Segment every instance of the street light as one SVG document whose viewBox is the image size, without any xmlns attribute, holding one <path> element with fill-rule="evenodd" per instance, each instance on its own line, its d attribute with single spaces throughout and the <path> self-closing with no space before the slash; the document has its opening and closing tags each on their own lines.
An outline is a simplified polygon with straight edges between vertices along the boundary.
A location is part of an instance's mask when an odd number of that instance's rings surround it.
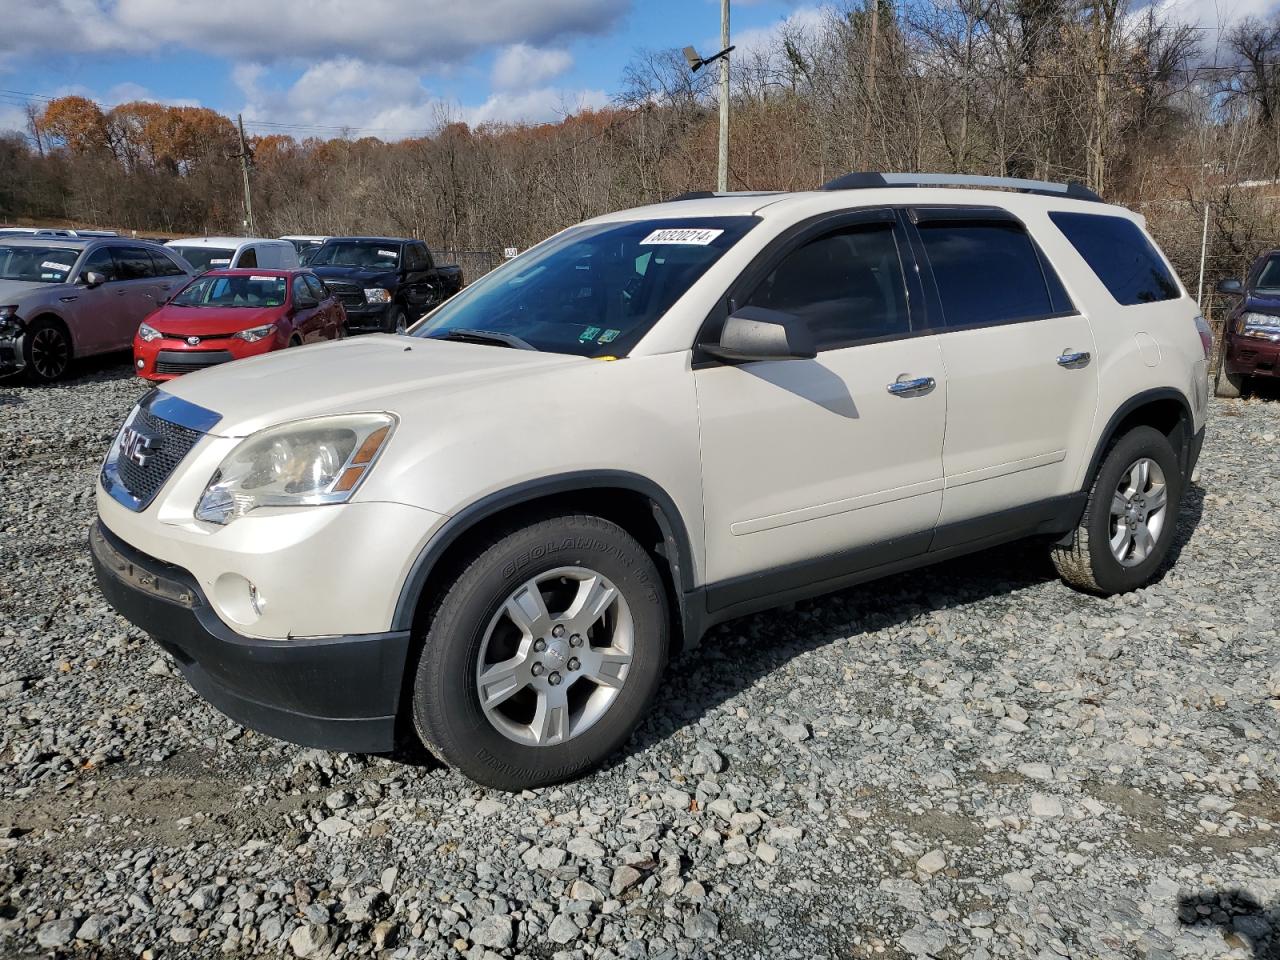
<svg viewBox="0 0 1280 960">
<path fill-rule="evenodd" d="M 725 193 L 728 189 L 729 101 L 729 64 L 728 55 L 735 47 L 729 43 L 730 33 L 730 0 L 721 0 L 721 42 L 722 48 L 718 53 L 706 58 L 700 57 L 694 47 L 688 45 L 682 50 L 692 72 L 696 72 L 703 67 L 717 61 L 720 61 L 720 115 L 718 159 L 718 181 L 717 190 Z"/>
</svg>

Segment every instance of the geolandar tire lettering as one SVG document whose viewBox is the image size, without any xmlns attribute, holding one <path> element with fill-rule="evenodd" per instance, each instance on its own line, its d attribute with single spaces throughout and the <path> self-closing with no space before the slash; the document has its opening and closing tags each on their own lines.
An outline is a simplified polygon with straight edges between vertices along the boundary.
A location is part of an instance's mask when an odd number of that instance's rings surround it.
<svg viewBox="0 0 1280 960">
<path fill-rule="evenodd" d="M 658 686 L 669 648 L 668 600 L 656 565 L 640 544 L 618 525 L 596 516 L 565 515 L 504 531 L 481 547 L 449 587 L 422 641 L 412 695 L 413 720 L 421 741 L 435 754 L 479 783 L 514 791 L 556 782 L 579 775 L 599 764 L 623 744 L 647 711 Z"/>
<path fill-rule="evenodd" d="M 1124 593 L 1146 585 L 1154 579 L 1171 548 L 1176 532 L 1183 482 L 1177 455 L 1167 437 L 1155 428 L 1137 427 L 1120 437 L 1104 457 L 1093 482 L 1084 515 L 1067 543 L 1056 546 L 1051 556 L 1061 578 L 1074 588 L 1105 595 Z"/>
</svg>

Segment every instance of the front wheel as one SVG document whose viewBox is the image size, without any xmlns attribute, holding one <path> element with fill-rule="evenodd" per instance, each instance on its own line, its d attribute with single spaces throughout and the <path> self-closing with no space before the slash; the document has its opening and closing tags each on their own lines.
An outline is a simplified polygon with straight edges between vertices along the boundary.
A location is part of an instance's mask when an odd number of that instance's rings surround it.
<svg viewBox="0 0 1280 960">
<path fill-rule="evenodd" d="M 1230 373 L 1224 367 L 1220 367 L 1215 382 L 1215 395 L 1220 398 L 1238 399 L 1242 396 L 1245 386 L 1245 375 Z"/>
<path fill-rule="evenodd" d="M 599 764 L 622 745 L 642 719 L 656 692 L 670 644 L 667 598 L 659 572 L 645 550 L 624 529 L 600 517 L 567 515 L 549 518 L 499 535 L 473 557 L 446 592 L 425 637 L 416 673 L 412 706 L 416 730 L 429 750 L 479 783 L 510 791 L 571 779 Z"/>
<path fill-rule="evenodd" d="M 24 360 L 28 379 L 35 383 L 51 383 L 65 376 L 72 360 L 72 345 L 67 332 L 56 322 L 48 320 L 37 320 L 28 327 L 23 340 Z"/>
<path fill-rule="evenodd" d="M 1108 595 L 1132 591 L 1152 581 L 1171 547 L 1175 532 L 1183 483 L 1176 452 L 1165 435 L 1151 427 L 1134 428 L 1117 441 L 1102 462 L 1091 489 L 1085 512 L 1069 543 L 1055 547 L 1052 558 L 1059 575 L 1068 585 L 1090 592 Z"/>
<path fill-rule="evenodd" d="M 397 304 L 389 310 L 385 323 L 385 332 L 398 335 L 402 335 L 406 333 L 408 324 L 404 308 Z"/>
</svg>

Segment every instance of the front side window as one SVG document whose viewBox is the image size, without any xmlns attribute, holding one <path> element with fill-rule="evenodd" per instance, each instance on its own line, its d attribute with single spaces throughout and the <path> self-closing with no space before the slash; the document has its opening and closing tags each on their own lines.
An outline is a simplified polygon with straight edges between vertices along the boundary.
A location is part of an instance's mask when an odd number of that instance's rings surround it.
<svg viewBox="0 0 1280 960">
<path fill-rule="evenodd" d="M 1002 221 L 926 221 L 919 224 L 919 230 L 941 301 L 947 327 L 983 326 L 1042 318 L 1063 312 L 1055 303 L 1035 246 L 1021 224 Z"/>
<path fill-rule="evenodd" d="M 394 270 L 398 268 L 400 260 L 400 245 L 374 240 L 332 240 L 326 242 L 315 254 L 309 262 L 309 266 L 340 266 L 361 267 L 369 269 Z"/>
<path fill-rule="evenodd" d="M 1050 212 L 1049 217 L 1106 287 L 1117 303 L 1128 306 L 1180 298 L 1181 294 L 1178 284 L 1149 239 L 1137 224 L 1127 218 L 1085 213 Z"/>
<path fill-rule="evenodd" d="M 875 224 L 843 230 L 812 240 L 787 255 L 753 292 L 746 305 L 777 310 L 806 319 L 818 349 L 826 349 L 871 339 L 906 335 L 910 329 L 904 278 L 894 230 L 891 224 Z"/>
<path fill-rule="evenodd" d="M 233 249 L 208 246 L 175 246 L 171 248 L 195 268 L 196 272 L 201 273 L 216 269 L 228 267 L 235 252 Z"/>
<path fill-rule="evenodd" d="M 69 283 L 71 271 L 80 255 L 80 249 L 23 244 L 0 246 L 0 279 L 44 283 Z"/>
<path fill-rule="evenodd" d="M 294 277 L 292 284 L 293 301 L 295 307 L 303 306 L 313 299 L 304 276 L 299 275 Z"/>
<path fill-rule="evenodd" d="M 90 252 L 81 268 L 81 277 L 90 272 L 100 273 L 108 283 L 119 279 L 118 269 L 111 248 L 103 246 Z"/>
<path fill-rule="evenodd" d="M 328 298 L 329 294 L 327 290 L 319 280 L 313 275 L 305 275 L 305 281 L 312 296 L 317 302 L 322 302 Z"/>
<path fill-rule="evenodd" d="M 285 277 L 267 275 L 237 275 L 233 276 L 204 276 L 194 281 L 185 288 L 171 301 L 172 305 L 196 308 L 216 307 L 251 308 L 279 307 L 285 303 L 287 286 Z"/>
<path fill-rule="evenodd" d="M 536 349 L 591 357 L 626 355 L 665 313 L 703 274 L 759 221 L 752 216 L 610 222 L 573 228 L 489 273 L 444 304 L 413 332 L 416 337 L 466 339 L 470 332 L 493 333 L 517 338 Z"/>
<path fill-rule="evenodd" d="M 137 247 L 115 247 L 113 251 L 116 261 L 119 279 L 124 280 L 134 280 L 152 278 L 156 269 L 149 253 L 146 249 Z"/>
</svg>

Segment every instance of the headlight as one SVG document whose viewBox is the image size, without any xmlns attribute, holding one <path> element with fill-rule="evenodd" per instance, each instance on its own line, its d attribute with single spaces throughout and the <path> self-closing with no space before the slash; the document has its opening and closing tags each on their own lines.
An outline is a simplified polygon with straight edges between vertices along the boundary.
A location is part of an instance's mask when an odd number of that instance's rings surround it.
<svg viewBox="0 0 1280 960">
<path fill-rule="evenodd" d="M 162 334 L 157 330 L 148 324 L 144 322 L 139 326 L 138 335 L 144 342 L 150 342 L 161 338 Z"/>
<path fill-rule="evenodd" d="M 0 307 L 0 320 L 16 319 L 18 307 L 15 305 L 5 305 Z"/>
<path fill-rule="evenodd" d="M 226 457 L 208 483 L 195 512 L 196 518 L 225 525 L 259 507 L 291 507 L 342 503 L 349 499 L 369 472 L 397 423 L 391 414 L 354 414 L 299 421 L 265 429 L 246 439 Z"/>
<path fill-rule="evenodd" d="M 1255 313 L 1242 313 L 1237 326 L 1237 333 L 1247 337 L 1274 340 L 1280 340 L 1280 317 Z"/>
<path fill-rule="evenodd" d="M 274 324 L 267 324 L 260 326 L 240 331 L 234 334 L 232 338 L 239 339 L 251 343 L 274 335 L 276 328 Z"/>
<path fill-rule="evenodd" d="M 390 291 L 379 287 L 373 288 L 364 288 L 365 300 L 370 303 L 389 303 L 392 298 Z"/>
</svg>

